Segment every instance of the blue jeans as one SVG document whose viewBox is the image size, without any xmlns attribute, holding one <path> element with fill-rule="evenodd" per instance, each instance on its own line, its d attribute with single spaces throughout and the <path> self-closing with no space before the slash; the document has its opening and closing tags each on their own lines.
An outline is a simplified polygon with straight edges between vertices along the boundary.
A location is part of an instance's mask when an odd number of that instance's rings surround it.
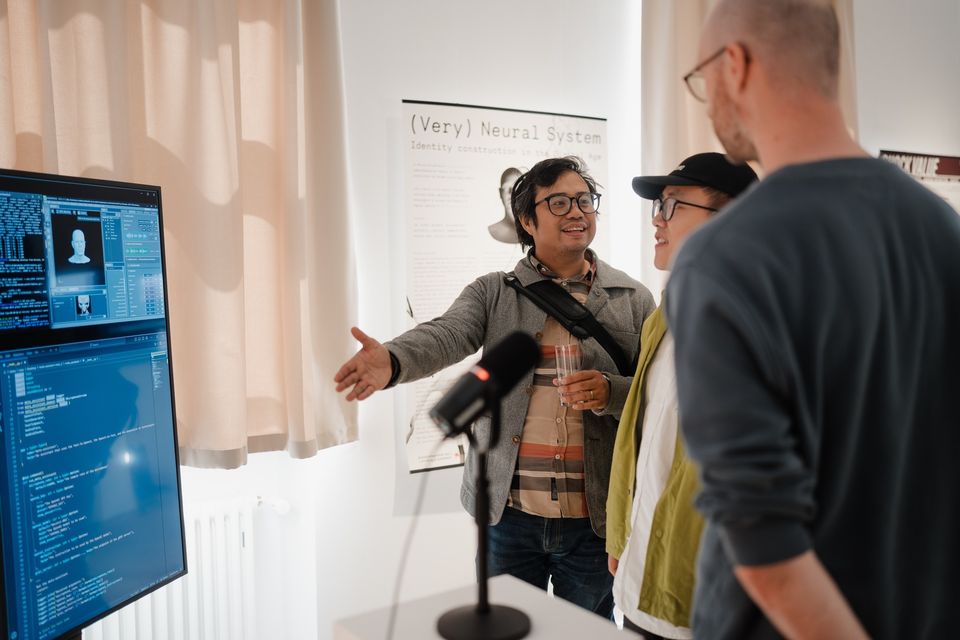
<svg viewBox="0 0 960 640">
<path fill-rule="evenodd" d="M 589 518 L 547 518 L 531 515 L 506 506 L 500 523 L 489 527 L 488 546 L 489 576 L 509 574 L 542 589 L 547 589 L 548 579 L 552 579 L 554 595 L 612 620 L 613 602 L 612 590 L 613 578 L 608 570 L 605 540 L 594 533 Z"/>
</svg>

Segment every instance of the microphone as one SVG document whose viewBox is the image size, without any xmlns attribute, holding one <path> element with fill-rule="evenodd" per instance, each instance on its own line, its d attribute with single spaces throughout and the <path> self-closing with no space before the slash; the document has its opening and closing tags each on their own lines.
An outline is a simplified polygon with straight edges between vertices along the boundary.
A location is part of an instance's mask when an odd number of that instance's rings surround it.
<svg viewBox="0 0 960 640">
<path fill-rule="evenodd" d="M 497 401 L 507 394 L 540 360 L 540 346 L 531 336 L 516 330 L 484 354 L 480 361 L 459 379 L 430 411 L 429 415 L 448 437 L 456 435 L 466 430 L 487 406 L 487 402 L 491 397 Z"/>
</svg>

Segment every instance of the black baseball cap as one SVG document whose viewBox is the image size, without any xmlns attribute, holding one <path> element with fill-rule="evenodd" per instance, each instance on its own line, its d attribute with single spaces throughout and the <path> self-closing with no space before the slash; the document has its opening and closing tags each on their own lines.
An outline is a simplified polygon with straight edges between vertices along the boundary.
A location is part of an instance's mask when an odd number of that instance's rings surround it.
<svg viewBox="0 0 960 640">
<path fill-rule="evenodd" d="M 731 164 L 724 154 L 713 152 L 695 154 L 687 158 L 674 170 L 666 176 L 649 176 L 633 177 L 632 184 L 634 191 L 643 198 L 652 200 L 659 199 L 665 186 L 692 186 L 713 188 L 732 197 L 738 196 L 759 177 L 748 164 Z"/>
</svg>

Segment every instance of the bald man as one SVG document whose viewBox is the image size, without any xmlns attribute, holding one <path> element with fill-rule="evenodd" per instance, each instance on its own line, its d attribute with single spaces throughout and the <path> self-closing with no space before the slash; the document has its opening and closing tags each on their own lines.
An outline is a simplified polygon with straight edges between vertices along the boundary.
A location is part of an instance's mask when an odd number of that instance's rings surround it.
<svg viewBox="0 0 960 640">
<path fill-rule="evenodd" d="M 676 260 L 666 297 L 668 318 L 674 337 L 682 430 L 691 456 L 701 469 L 702 491 L 695 503 L 708 520 L 701 543 L 692 623 L 695 638 L 940 638 L 957 636 L 956 625 L 950 618 L 960 592 L 960 403 L 956 399 L 960 384 L 960 218 L 944 202 L 891 165 L 869 157 L 848 134 L 837 100 L 839 45 L 837 18 L 829 3 L 794 0 L 719 0 L 701 35 L 698 65 L 684 78 L 693 95 L 706 102 L 716 132 L 733 161 L 758 160 L 767 173 L 761 183 L 686 241 Z"/>
</svg>

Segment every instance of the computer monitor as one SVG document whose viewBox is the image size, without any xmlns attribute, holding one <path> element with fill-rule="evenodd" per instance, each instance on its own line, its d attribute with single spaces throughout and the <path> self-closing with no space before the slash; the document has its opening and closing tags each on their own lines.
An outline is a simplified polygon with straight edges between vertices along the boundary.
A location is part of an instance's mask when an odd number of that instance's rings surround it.
<svg viewBox="0 0 960 640">
<path fill-rule="evenodd" d="M 81 628 L 186 573 L 186 564 L 167 312 L 160 188 L 144 185 L 0 170 L 0 545 L 2 566 L 0 628 L 4 639 L 24 640 L 79 637 Z"/>
</svg>

